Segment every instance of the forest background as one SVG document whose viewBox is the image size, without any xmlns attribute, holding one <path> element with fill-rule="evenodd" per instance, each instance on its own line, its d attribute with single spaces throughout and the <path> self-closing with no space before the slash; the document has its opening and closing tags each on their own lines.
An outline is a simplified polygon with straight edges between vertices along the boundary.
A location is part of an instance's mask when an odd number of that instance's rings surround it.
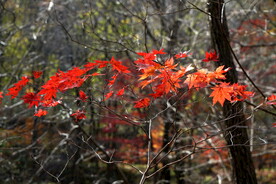
<svg viewBox="0 0 276 184">
<path fill-rule="evenodd" d="M 276 183 L 275 150 L 276 113 L 275 109 L 276 79 L 276 37 L 276 27 L 275 2 L 271 0 L 229 1 L 216 0 L 212 1 L 162 0 L 116 0 L 112 1 L 104 0 L 39 0 L 35 1 L 21 0 L 0 0 L 0 164 L 0 182 L 6 183 L 180 183 Z M 253 91 L 255 95 L 240 102 L 224 102 L 215 104 L 210 95 L 215 84 L 211 83 L 205 86 L 201 84 L 193 89 L 184 85 L 175 90 L 173 85 L 166 94 L 152 96 L 154 84 L 141 85 L 137 82 L 147 79 L 151 75 L 141 75 L 145 68 L 134 69 L 141 63 L 135 61 L 152 55 L 157 66 L 170 68 L 175 72 L 174 64 L 195 72 L 199 69 L 208 69 L 208 72 L 214 71 L 220 66 L 230 67 L 226 81 L 247 85 L 247 91 Z M 59 75 L 79 72 L 77 67 L 83 67 L 96 62 L 98 66 L 90 70 L 94 72 L 80 84 L 61 91 L 55 97 L 55 101 L 42 108 L 48 113 L 43 117 L 43 111 L 39 111 L 38 100 L 27 101 L 26 93 L 36 94 L 51 77 Z M 19 81 L 24 81 L 24 75 L 32 82 L 25 86 L 14 96 L 9 95 Z M 139 79 L 127 78 L 129 72 Z M 116 70 L 127 75 L 115 75 Z M 170 58 L 174 58 L 173 64 Z"/>
</svg>

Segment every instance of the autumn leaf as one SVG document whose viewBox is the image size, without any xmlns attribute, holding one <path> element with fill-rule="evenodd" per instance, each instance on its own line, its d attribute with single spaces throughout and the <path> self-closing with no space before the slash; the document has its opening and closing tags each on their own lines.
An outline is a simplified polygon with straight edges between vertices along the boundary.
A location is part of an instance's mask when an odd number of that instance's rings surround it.
<svg viewBox="0 0 276 184">
<path fill-rule="evenodd" d="M 224 66 L 225 65 L 221 66 L 220 66 L 213 72 L 208 73 L 207 76 L 210 80 L 210 81 L 214 81 L 216 79 L 224 79 L 222 80 L 226 79 L 225 74 L 226 72 L 230 70 L 230 68 L 228 68 L 224 70 L 223 71 Z"/>
<path fill-rule="evenodd" d="M 59 89 L 57 89 L 54 87 L 51 88 L 51 87 L 43 89 L 37 94 L 45 95 L 43 97 L 44 100 L 53 100 L 51 99 L 56 98 L 58 90 Z"/>
<path fill-rule="evenodd" d="M 32 92 L 28 92 L 30 93 L 26 93 L 22 98 L 24 102 L 25 103 L 29 104 L 29 107 L 27 108 L 31 108 L 33 106 L 38 106 L 38 105 L 40 101 L 40 97 L 39 95 Z"/>
<path fill-rule="evenodd" d="M 210 97 L 213 97 L 213 105 L 215 105 L 218 101 L 222 107 L 226 99 L 230 101 L 231 101 L 231 93 L 233 93 L 233 87 L 229 86 L 229 83 L 221 82 L 223 83 L 221 83 L 213 88 L 210 88 L 214 90 L 213 91 L 210 95 Z"/>
<path fill-rule="evenodd" d="M 198 70 L 197 72 L 187 75 L 187 79 L 183 82 L 187 84 L 189 89 L 193 88 L 193 86 L 196 90 L 200 90 L 198 89 L 201 88 L 205 87 L 209 84 L 210 80 L 207 75 L 207 71 L 202 69 L 203 70 Z"/>
<path fill-rule="evenodd" d="M 248 86 L 244 85 L 241 85 L 237 83 L 233 83 L 235 84 L 232 84 L 233 90 L 232 97 L 232 101 L 240 101 L 250 98 L 248 97 L 252 97 L 254 96 L 254 92 L 248 91 L 246 91 L 246 87 Z"/>
<path fill-rule="evenodd" d="M 25 76 L 23 76 L 18 82 L 13 85 L 14 86 L 8 89 L 9 92 L 5 95 L 7 96 L 11 96 L 12 99 L 18 96 L 18 94 L 22 89 L 22 88 L 28 84 L 29 80 L 29 78 Z"/>
<path fill-rule="evenodd" d="M 123 87 L 121 90 L 120 89 L 116 95 L 119 96 L 123 95 L 125 90 Z"/>
<path fill-rule="evenodd" d="M 104 101 L 108 100 L 113 94 L 115 92 L 112 91 L 108 93 L 105 95 L 105 97 Z"/>
<path fill-rule="evenodd" d="M 155 50 L 153 49 L 152 52 L 154 54 L 166 54 L 168 53 L 162 51 L 165 49 Z"/>
<path fill-rule="evenodd" d="M 88 97 L 85 93 L 85 91 L 84 93 L 81 89 L 79 92 L 79 96 L 80 100 L 83 100 L 81 101 L 86 102 L 86 99 L 88 99 Z"/>
<path fill-rule="evenodd" d="M 86 119 L 85 111 L 81 110 L 77 110 L 76 112 L 70 115 L 71 116 L 75 118 L 77 120 Z"/>
<path fill-rule="evenodd" d="M 217 54 L 216 55 L 216 51 L 212 52 L 206 52 L 205 55 L 205 59 L 201 60 L 205 62 L 215 61 L 219 61 L 219 58 Z"/>
<path fill-rule="evenodd" d="M 174 60 L 172 56 L 171 58 L 165 61 L 165 67 L 170 69 L 174 69 L 177 65 L 176 63 L 174 66 Z"/>
<path fill-rule="evenodd" d="M 134 102 L 135 104 L 135 106 L 133 107 L 137 108 L 141 108 L 148 107 L 150 104 L 150 99 L 148 98 L 144 98 L 140 100 Z"/>
<path fill-rule="evenodd" d="M 48 112 L 45 110 L 40 109 L 33 115 L 39 117 L 47 115 Z"/>
<path fill-rule="evenodd" d="M 40 77 L 41 76 L 43 72 L 41 71 L 33 71 L 32 73 L 34 78 L 36 79 Z"/>
</svg>

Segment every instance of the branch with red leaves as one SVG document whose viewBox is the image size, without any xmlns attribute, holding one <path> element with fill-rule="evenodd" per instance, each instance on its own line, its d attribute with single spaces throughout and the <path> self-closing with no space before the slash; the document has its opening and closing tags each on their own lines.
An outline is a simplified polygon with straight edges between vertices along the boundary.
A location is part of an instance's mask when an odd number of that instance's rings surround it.
<svg viewBox="0 0 276 184">
<path fill-rule="evenodd" d="M 103 73 L 91 72 L 97 69 L 106 68 L 110 68 L 111 77 L 107 83 L 107 91 L 102 100 L 105 101 L 111 98 L 126 97 L 132 95 L 133 108 L 148 108 L 157 98 L 166 98 L 178 94 L 179 90 L 188 87 L 188 90 L 194 90 L 198 91 L 204 88 L 209 88 L 212 90 L 210 95 L 213 99 L 213 106 L 218 102 L 223 107 L 225 100 L 233 103 L 253 97 L 254 93 L 246 90 L 246 86 L 237 83 L 233 84 L 223 82 L 226 78 L 226 74 L 230 69 L 223 66 L 218 67 L 213 71 L 208 70 L 207 68 L 195 69 L 191 63 L 185 66 L 192 54 L 185 52 L 178 53 L 172 57 L 165 60 L 160 59 L 160 55 L 166 55 L 163 49 L 160 50 L 153 50 L 149 53 L 143 52 L 136 53 L 141 57 L 134 61 L 136 68 L 130 68 L 121 61 L 117 60 L 113 57 L 108 61 L 97 60 L 87 63 L 81 67 L 75 67 L 65 72 L 59 71 L 41 86 L 39 91 L 25 91 L 21 98 L 25 104 L 28 104 L 28 108 L 35 107 L 37 109 L 34 115 L 39 117 L 47 114 L 47 109 L 58 105 L 62 103 L 62 98 L 58 95 L 74 88 L 80 88 L 87 79 L 93 77 L 99 77 L 107 73 Z M 42 71 L 34 71 L 31 76 L 24 76 L 8 90 L 7 96 L 11 96 L 12 99 L 16 98 L 24 88 L 42 75 Z M 203 62 L 217 62 L 219 58 L 215 51 L 206 52 Z M 79 109 L 75 112 L 71 113 L 71 117 L 78 121 L 86 118 L 85 109 Z M 78 96 L 79 101 L 86 104 L 88 97 L 84 91 L 80 90 Z M 143 95 L 134 93 L 129 91 L 137 86 L 141 90 L 147 91 Z M 275 95 L 271 95 L 267 100 L 267 105 L 275 105 Z M 123 87 L 118 88 L 117 85 L 121 79 L 126 79 Z M 127 81 L 136 81 L 136 84 L 127 83 Z M 3 91 L 0 96 L 3 99 Z"/>
</svg>

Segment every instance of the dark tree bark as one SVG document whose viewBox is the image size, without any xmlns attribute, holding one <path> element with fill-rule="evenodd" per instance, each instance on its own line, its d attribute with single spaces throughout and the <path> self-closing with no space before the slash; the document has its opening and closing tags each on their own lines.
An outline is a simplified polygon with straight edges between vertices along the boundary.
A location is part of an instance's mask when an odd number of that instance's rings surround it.
<svg viewBox="0 0 276 184">
<path fill-rule="evenodd" d="M 234 180 L 237 184 L 256 184 L 257 182 L 255 171 L 251 155 L 249 144 L 249 140 L 246 128 L 246 119 L 243 113 L 243 107 L 241 102 L 233 104 L 226 102 L 223 107 L 223 112 L 225 120 L 225 138 L 229 147 L 232 159 L 232 165 Z M 216 64 L 221 65 L 225 65 L 226 68 L 231 66 L 231 70 L 227 73 L 227 82 L 234 83 L 238 82 L 238 77 L 234 62 L 232 57 L 231 50 L 229 42 L 229 34 L 226 17 L 225 18 L 224 0 L 209 0 L 208 9 L 211 15 L 210 23 L 211 29 L 211 35 L 213 43 L 215 48 L 219 54 L 221 60 Z"/>
</svg>

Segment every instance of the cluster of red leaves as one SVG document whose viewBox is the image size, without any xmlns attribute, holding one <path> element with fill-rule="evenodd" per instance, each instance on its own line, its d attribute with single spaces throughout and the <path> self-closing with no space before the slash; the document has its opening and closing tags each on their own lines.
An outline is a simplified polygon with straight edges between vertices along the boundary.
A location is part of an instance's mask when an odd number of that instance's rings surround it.
<svg viewBox="0 0 276 184">
<path fill-rule="evenodd" d="M 71 114 L 71 115 L 75 120 L 76 121 L 83 119 L 86 119 L 85 111 L 81 110 L 77 110 L 75 113 Z"/>
<path fill-rule="evenodd" d="M 212 71 L 205 69 L 200 69 L 194 70 L 191 64 L 185 67 L 181 63 L 183 58 L 187 58 L 191 55 L 186 52 L 179 53 L 170 58 L 166 59 L 164 62 L 160 61 L 160 55 L 168 54 L 162 50 L 153 50 L 148 53 L 142 52 L 136 53 L 140 56 L 135 62 L 136 68 L 135 72 L 140 74 L 136 74 L 121 62 L 112 57 L 110 61 L 95 60 L 95 61 L 86 63 L 83 67 L 75 67 L 65 72 L 59 71 L 44 84 L 38 92 L 27 92 L 21 98 L 30 108 L 34 106 L 42 108 L 35 113 L 35 116 L 42 116 L 47 114 L 47 111 L 43 109 L 55 106 L 63 102 L 57 99 L 57 93 L 63 93 L 68 90 L 81 87 L 86 80 L 90 77 L 107 74 L 94 73 L 88 72 L 93 69 L 109 67 L 112 71 L 107 75 L 111 77 L 107 83 L 108 88 L 104 101 L 110 98 L 115 94 L 121 96 L 125 95 L 129 84 L 125 86 L 115 87 L 119 77 L 123 78 L 131 76 L 138 82 L 138 86 L 142 89 L 149 87 L 152 93 L 145 95 L 133 102 L 135 108 L 144 108 L 149 106 L 154 99 L 164 97 L 173 94 L 177 94 L 180 88 L 187 86 L 189 90 L 195 89 L 198 90 L 202 88 L 211 87 L 212 91 L 209 97 L 213 97 L 213 105 L 219 102 L 222 106 L 226 100 L 232 102 L 241 101 L 253 96 L 253 92 L 246 91 L 246 86 L 238 84 L 229 84 L 222 81 L 226 79 L 225 75 L 229 68 L 224 69 L 224 66 L 221 66 Z M 13 98 L 17 97 L 22 88 L 30 82 L 31 77 L 23 77 L 9 89 L 7 95 Z M 220 60 L 215 51 L 213 52 L 206 52 L 204 62 L 216 61 Z M 80 120 L 86 118 L 84 110 L 78 110 L 70 115 L 75 119 Z M 77 98 L 82 102 L 87 102 L 88 97 L 84 91 L 80 90 Z M 276 95 L 273 95 L 268 98 L 267 104 L 275 104 Z M 43 74 L 39 70 L 32 73 L 34 79 L 38 78 Z M 175 59 L 178 59 L 179 63 L 175 63 Z M 2 98 L 2 93 L 0 93 L 0 98 Z"/>
<path fill-rule="evenodd" d="M 84 93 L 81 89 L 79 92 L 79 97 L 81 101 L 86 102 L 86 101 L 88 98 L 88 97 L 85 93 L 85 91 Z"/>
<path fill-rule="evenodd" d="M 210 88 L 214 90 L 213 91 L 210 96 L 211 97 L 213 97 L 213 105 L 217 103 L 218 102 L 223 106 L 224 103 L 226 99 L 227 100 L 231 102 L 242 101 L 254 95 L 254 93 L 249 91 L 245 91 L 246 87 L 245 85 L 241 85 L 237 84 L 238 83 L 233 84 L 222 82 L 219 83 L 219 84 L 212 88 Z"/>
<path fill-rule="evenodd" d="M 40 101 L 40 97 L 39 95 L 32 92 L 28 92 L 30 93 L 26 93 L 22 98 L 22 101 L 23 99 L 24 103 L 29 104 L 29 108 L 31 108 L 33 106 L 38 106 Z"/>
<path fill-rule="evenodd" d="M 205 59 L 201 60 L 205 62 L 215 61 L 219 61 L 219 57 L 216 53 L 216 51 L 212 51 L 214 52 L 206 52 L 205 55 Z"/>
<path fill-rule="evenodd" d="M 40 109 L 33 115 L 39 117 L 47 115 L 48 112 L 45 110 Z"/>
<path fill-rule="evenodd" d="M 23 76 L 18 82 L 13 85 L 14 86 L 8 89 L 9 92 L 5 95 L 10 96 L 11 96 L 12 99 L 17 97 L 19 92 L 23 89 L 23 87 L 27 85 L 29 81 L 29 78 L 25 76 Z"/>
<path fill-rule="evenodd" d="M 39 76 L 41 76 L 43 72 L 41 71 L 33 71 L 33 77 L 36 79 L 41 77 Z"/>
<path fill-rule="evenodd" d="M 164 64 L 156 62 L 158 54 L 167 54 L 162 50 L 154 50 L 149 53 L 139 53 L 137 54 L 143 57 L 138 59 L 134 62 L 141 73 L 139 80 L 139 85 L 142 89 L 151 84 L 153 93 L 149 96 L 156 98 L 160 97 L 167 94 L 172 91 L 176 93 L 181 86 L 182 81 L 180 79 L 189 71 L 193 69 L 191 65 L 186 68 L 181 65 L 178 70 L 177 66 L 179 65 L 174 63 L 174 57 L 170 58 L 165 61 Z M 174 56 L 177 58 L 183 58 L 189 56 L 185 53 L 181 53 Z M 147 107 L 145 105 L 141 105 L 138 100 L 135 106 L 139 108 L 143 107 Z M 149 103 L 142 102 L 144 104 L 149 105 Z"/>
</svg>

